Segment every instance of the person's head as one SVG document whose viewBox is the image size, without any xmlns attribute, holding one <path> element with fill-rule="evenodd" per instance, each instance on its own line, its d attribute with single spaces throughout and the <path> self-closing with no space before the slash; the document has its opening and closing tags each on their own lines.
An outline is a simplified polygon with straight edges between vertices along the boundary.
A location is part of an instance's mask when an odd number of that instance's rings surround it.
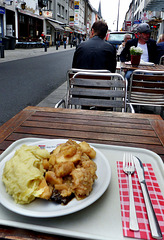
<svg viewBox="0 0 164 240">
<path fill-rule="evenodd" d="M 131 35 L 129 34 L 125 34 L 124 39 L 125 44 L 127 41 L 131 40 Z"/>
<path fill-rule="evenodd" d="M 143 23 L 139 24 L 139 25 L 137 29 L 138 36 L 139 40 L 140 41 L 144 43 L 145 43 L 149 40 L 151 32 L 150 26 L 146 23 Z"/>
<path fill-rule="evenodd" d="M 108 30 L 108 25 L 103 21 L 96 21 L 92 26 L 91 31 L 91 35 L 92 37 L 96 35 L 103 39 L 104 39 Z"/>
<path fill-rule="evenodd" d="M 161 34 L 158 39 L 157 43 L 164 42 L 164 34 Z"/>
</svg>

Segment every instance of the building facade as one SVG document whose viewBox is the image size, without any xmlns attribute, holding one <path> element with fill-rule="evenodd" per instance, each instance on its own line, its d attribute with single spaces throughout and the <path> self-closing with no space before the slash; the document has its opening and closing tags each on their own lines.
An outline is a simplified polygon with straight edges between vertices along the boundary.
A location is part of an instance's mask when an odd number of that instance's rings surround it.
<svg viewBox="0 0 164 240">
<path fill-rule="evenodd" d="M 132 0 L 132 1 L 129 6 L 129 8 L 125 16 L 125 21 L 124 21 L 122 29 L 125 30 L 132 31 L 136 31 L 137 28 L 139 24 L 145 22 L 149 24 L 152 30 L 151 37 L 156 40 L 157 40 L 159 35 L 164 33 L 164 1 L 162 0 Z"/>
<path fill-rule="evenodd" d="M 85 36 L 89 35 L 90 28 L 94 20 L 99 19 L 98 13 L 91 5 L 88 0 L 79 0 L 77 1 L 71 0 L 9 0 L 0 0 L 0 44 L 4 38 L 11 37 L 15 37 L 17 42 L 35 42 L 40 40 L 42 34 L 45 34 L 48 40 L 51 45 L 55 45 L 60 35 L 62 41 L 63 36 L 67 35 L 67 41 L 70 42 L 74 34 L 76 37 Z"/>
</svg>

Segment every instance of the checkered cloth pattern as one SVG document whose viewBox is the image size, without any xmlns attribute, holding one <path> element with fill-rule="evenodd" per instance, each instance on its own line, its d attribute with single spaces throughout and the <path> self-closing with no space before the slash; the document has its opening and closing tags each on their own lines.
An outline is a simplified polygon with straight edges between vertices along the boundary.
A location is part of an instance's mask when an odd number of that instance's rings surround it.
<svg viewBox="0 0 164 240">
<path fill-rule="evenodd" d="M 117 170 L 118 174 L 119 188 L 121 208 L 121 215 L 122 219 L 123 235 L 126 237 L 128 237 L 140 239 L 145 239 L 152 240 L 150 229 L 147 216 L 146 209 L 140 185 L 136 171 L 132 176 L 132 179 L 134 198 L 137 216 L 139 227 L 139 231 L 135 231 L 129 230 L 129 194 L 128 181 L 128 177 L 123 171 L 123 162 L 117 162 Z M 163 240 L 164 238 L 164 200 L 151 164 L 143 164 L 144 166 L 145 173 L 145 177 L 150 197 L 157 217 L 163 236 Z"/>
</svg>

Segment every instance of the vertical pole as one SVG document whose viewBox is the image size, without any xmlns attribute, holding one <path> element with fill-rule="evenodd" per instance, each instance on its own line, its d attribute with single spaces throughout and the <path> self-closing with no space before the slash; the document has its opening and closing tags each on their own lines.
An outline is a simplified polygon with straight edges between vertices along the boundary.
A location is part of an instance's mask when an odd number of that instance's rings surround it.
<svg viewBox="0 0 164 240">
<path fill-rule="evenodd" d="M 119 12 L 120 4 L 120 0 L 118 0 L 118 9 L 117 22 L 117 32 L 118 30 L 119 18 Z"/>
</svg>

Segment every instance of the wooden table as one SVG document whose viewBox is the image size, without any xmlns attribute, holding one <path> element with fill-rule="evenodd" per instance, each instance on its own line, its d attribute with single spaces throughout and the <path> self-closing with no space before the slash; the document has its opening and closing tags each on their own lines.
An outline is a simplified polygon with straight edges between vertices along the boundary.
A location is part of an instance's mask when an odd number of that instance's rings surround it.
<svg viewBox="0 0 164 240">
<path fill-rule="evenodd" d="M 2 153 L 10 144 L 19 139 L 27 137 L 51 138 L 69 138 L 77 140 L 83 140 L 88 142 L 122 146 L 145 148 L 153 151 L 158 154 L 164 162 L 164 122 L 159 115 L 138 114 L 111 112 L 106 112 L 81 110 L 61 109 L 34 107 L 27 107 L 7 122 L 0 127 L 0 153 Z M 71 239 L 69 238 L 49 235 L 21 229 L 4 226 L 0 226 L 0 238 L 9 239 L 31 240 L 38 239 L 42 240 L 46 239 L 61 240 Z"/>
<path fill-rule="evenodd" d="M 164 71 L 164 65 L 160 65 L 156 64 L 153 66 L 140 65 L 138 66 L 133 66 L 130 64 L 125 64 L 125 62 L 117 62 L 117 65 L 116 69 L 119 70 L 142 70 L 157 71 Z"/>
</svg>

